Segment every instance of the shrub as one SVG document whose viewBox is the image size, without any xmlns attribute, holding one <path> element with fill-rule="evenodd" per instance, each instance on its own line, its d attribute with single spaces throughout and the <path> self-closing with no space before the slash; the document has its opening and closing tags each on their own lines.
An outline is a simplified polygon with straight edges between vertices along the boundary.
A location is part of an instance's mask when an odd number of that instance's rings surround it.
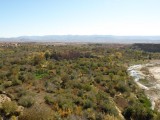
<svg viewBox="0 0 160 120">
<path fill-rule="evenodd" d="M 45 96 L 44 98 L 46 103 L 50 105 L 54 103 L 53 97 L 52 99 L 50 96 Z"/>
<path fill-rule="evenodd" d="M 13 81 L 12 79 L 12 85 L 14 86 L 23 84 L 21 83 L 23 82 L 17 79 L 14 79 Z"/>
<path fill-rule="evenodd" d="M 88 120 L 96 120 L 96 118 L 95 111 L 92 109 L 88 109 L 84 111 L 84 115 L 87 119 Z"/>
<path fill-rule="evenodd" d="M 92 90 L 90 89 L 92 88 L 90 84 L 85 84 L 83 87 L 84 90 L 88 91 Z"/>
<path fill-rule="evenodd" d="M 82 105 L 83 103 L 83 102 L 82 98 L 78 97 L 75 97 L 74 102 L 76 105 Z"/>
<path fill-rule="evenodd" d="M 118 118 L 112 115 L 107 114 L 104 119 L 105 120 L 120 120 Z"/>
<path fill-rule="evenodd" d="M 43 56 L 39 54 L 40 55 L 35 55 L 33 59 L 33 65 L 35 66 L 41 63 L 43 59 Z"/>
<path fill-rule="evenodd" d="M 142 106 L 143 105 L 138 104 L 136 105 L 127 107 L 124 111 L 123 114 L 126 119 L 127 120 L 133 119 L 136 120 L 143 120 L 141 119 L 146 120 L 152 120 L 154 116 L 153 111 Z"/>
<path fill-rule="evenodd" d="M 12 81 L 8 81 L 4 82 L 3 86 L 6 88 L 12 86 Z"/>
<path fill-rule="evenodd" d="M 25 82 L 27 78 L 25 77 L 27 76 L 21 73 L 18 77 L 18 79 L 24 82 L 24 80 Z"/>
<path fill-rule="evenodd" d="M 122 82 L 121 84 L 120 82 L 116 88 L 116 90 L 122 93 L 129 91 L 128 90 L 127 86 Z"/>
<path fill-rule="evenodd" d="M 62 98 L 62 99 L 58 101 L 58 103 L 59 107 L 63 109 L 63 110 L 66 109 L 70 109 L 74 107 L 73 101 L 70 99 Z"/>
<path fill-rule="evenodd" d="M 103 76 L 97 76 L 96 75 L 95 80 L 98 84 L 103 80 Z"/>
<path fill-rule="evenodd" d="M 109 89 L 109 94 L 110 92 L 111 97 L 114 97 L 116 93 L 115 89 Z"/>
<path fill-rule="evenodd" d="M 84 93 L 83 90 L 79 90 L 77 94 L 77 96 L 82 97 Z"/>
<path fill-rule="evenodd" d="M 118 111 L 116 109 L 113 105 L 113 104 L 105 102 L 103 103 L 101 103 L 100 107 L 101 111 L 111 115 L 117 116 L 118 115 Z"/>
<path fill-rule="evenodd" d="M 46 92 L 51 93 L 53 93 L 57 88 L 57 86 L 50 82 L 46 81 L 45 84 Z"/>
<path fill-rule="evenodd" d="M 80 83 L 76 81 L 74 81 L 73 86 L 75 88 L 82 89 L 82 83 Z"/>
<path fill-rule="evenodd" d="M 32 98 L 34 97 L 28 96 L 23 96 L 19 99 L 18 103 L 23 106 L 26 107 L 31 107 L 35 102 L 36 101 Z"/>
<path fill-rule="evenodd" d="M 86 109 L 91 108 L 93 105 L 92 101 L 88 100 L 87 99 L 84 103 L 83 108 Z"/>
<path fill-rule="evenodd" d="M 151 107 L 151 103 L 149 99 L 145 96 L 141 96 L 140 95 L 139 100 L 145 107 L 150 108 Z"/>
<path fill-rule="evenodd" d="M 105 114 L 101 113 L 102 112 L 97 112 L 96 115 L 96 120 L 104 120 Z"/>
<path fill-rule="evenodd" d="M 16 103 L 16 102 L 11 101 L 7 101 L 2 104 L 2 108 L 5 114 L 7 115 L 11 115 L 15 114 L 18 107 Z"/>
<path fill-rule="evenodd" d="M 4 90 L 5 89 L 3 85 L 0 85 L 0 92 L 1 94 Z"/>
<path fill-rule="evenodd" d="M 28 109 L 25 109 L 22 115 L 19 116 L 18 120 L 54 120 L 54 116 L 53 112 L 48 106 L 44 105 L 34 105 L 34 106 Z"/>
<path fill-rule="evenodd" d="M 17 96 L 20 97 L 24 96 L 28 94 L 28 91 L 26 89 L 19 87 L 21 88 L 17 88 L 15 89 L 17 93 Z"/>
</svg>

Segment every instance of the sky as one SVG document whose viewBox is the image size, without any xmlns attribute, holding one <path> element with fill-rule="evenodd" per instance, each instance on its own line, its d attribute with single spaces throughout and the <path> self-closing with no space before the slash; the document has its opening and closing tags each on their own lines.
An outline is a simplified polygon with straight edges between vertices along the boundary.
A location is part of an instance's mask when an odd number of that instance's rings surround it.
<svg viewBox="0 0 160 120">
<path fill-rule="evenodd" d="M 27 36 L 31 36 L 38 35 L 36 36 L 51 35 L 123 35 L 127 35 L 125 36 L 134 35 L 151 36 L 156 35 L 160 35 L 160 0 L 0 0 L 0 37 L 8 37 Z"/>
</svg>

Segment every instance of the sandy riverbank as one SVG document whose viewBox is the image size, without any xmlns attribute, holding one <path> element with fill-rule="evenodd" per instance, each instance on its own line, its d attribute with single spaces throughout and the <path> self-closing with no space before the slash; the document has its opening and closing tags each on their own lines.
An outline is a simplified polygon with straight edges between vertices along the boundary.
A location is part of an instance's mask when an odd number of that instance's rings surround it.
<svg viewBox="0 0 160 120">
<path fill-rule="evenodd" d="M 152 104 L 152 109 L 156 109 L 155 108 L 159 110 L 160 112 L 160 63 L 156 61 L 157 62 L 152 62 L 151 64 L 137 65 L 130 66 L 128 69 L 129 74 L 133 77 L 138 86 L 142 89 L 144 89 L 145 93 L 148 97 L 150 100 Z M 146 74 L 142 72 L 142 68 L 144 68 L 149 71 L 149 74 Z M 142 83 L 140 80 L 142 79 L 147 79 L 147 85 Z"/>
</svg>

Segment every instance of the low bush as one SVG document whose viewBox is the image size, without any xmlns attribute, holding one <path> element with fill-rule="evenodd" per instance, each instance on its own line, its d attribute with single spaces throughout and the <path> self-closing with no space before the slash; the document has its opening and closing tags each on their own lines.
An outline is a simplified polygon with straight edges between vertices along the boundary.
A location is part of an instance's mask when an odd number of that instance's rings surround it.
<svg viewBox="0 0 160 120">
<path fill-rule="evenodd" d="M 92 89 L 91 85 L 89 84 L 85 84 L 83 87 L 84 90 L 89 91 Z"/>
<path fill-rule="evenodd" d="M 53 98 L 49 96 L 45 96 L 44 98 L 46 103 L 50 105 L 54 103 L 54 102 Z"/>
<path fill-rule="evenodd" d="M 83 108 L 86 109 L 93 107 L 93 105 L 92 101 L 89 100 L 85 100 L 84 103 Z"/>
<path fill-rule="evenodd" d="M 14 86 L 23 84 L 22 83 L 22 81 L 17 79 L 13 79 L 15 80 L 12 80 L 12 85 Z"/>
<path fill-rule="evenodd" d="M 18 107 L 16 103 L 16 102 L 11 101 L 7 101 L 2 104 L 2 108 L 6 116 L 7 115 L 11 115 L 15 114 Z"/>
<path fill-rule="evenodd" d="M 34 98 L 30 96 L 23 96 L 19 99 L 18 103 L 23 106 L 26 107 L 31 107 L 35 102 Z"/>
<path fill-rule="evenodd" d="M 12 81 L 8 81 L 4 82 L 3 86 L 6 88 L 12 86 Z"/>
<path fill-rule="evenodd" d="M 105 103 L 101 103 L 100 108 L 101 111 L 108 114 L 116 116 L 118 116 L 118 112 L 114 106 L 112 105 L 114 104 L 103 102 Z"/>
<path fill-rule="evenodd" d="M 47 106 L 43 105 L 39 106 L 40 105 L 34 105 L 34 106 L 28 109 L 25 109 L 22 115 L 19 116 L 18 120 L 54 120 L 54 115 L 52 110 Z"/>
<path fill-rule="evenodd" d="M 125 109 L 123 113 L 124 116 L 126 120 L 133 120 L 131 119 L 136 120 L 143 120 L 141 119 L 146 120 L 152 120 L 154 118 L 154 114 L 152 110 L 146 108 L 139 104 L 139 105 L 130 106 Z"/>
<path fill-rule="evenodd" d="M 128 91 L 127 85 L 126 87 L 125 83 L 122 82 L 120 83 L 116 86 L 116 90 L 122 93 L 123 93 Z"/>
</svg>

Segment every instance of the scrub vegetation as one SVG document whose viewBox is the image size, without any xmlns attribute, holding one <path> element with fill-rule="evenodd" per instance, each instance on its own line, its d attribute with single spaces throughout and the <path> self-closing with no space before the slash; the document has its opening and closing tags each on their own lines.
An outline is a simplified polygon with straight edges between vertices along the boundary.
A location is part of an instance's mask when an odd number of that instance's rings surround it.
<svg viewBox="0 0 160 120">
<path fill-rule="evenodd" d="M 119 120 L 123 119 L 130 120 L 160 120 L 160 113 L 156 110 L 151 110 L 151 104 L 147 97 L 145 96 L 144 91 L 139 88 L 128 74 L 127 69 L 129 65 L 139 63 L 145 63 L 152 59 L 159 59 L 159 53 L 146 52 L 139 49 L 133 49 L 132 45 L 110 44 L 83 44 L 59 45 L 31 43 L 5 44 L 1 43 L 0 52 L 0 93 L 5 95 L 12 99 L 10 102 L 0 102 L 0 115 L 2 119 L 21 120 Z M 17 107 L 22 105 L 25 109 L 21 112 L 17 112 Z"/>
</svg>

